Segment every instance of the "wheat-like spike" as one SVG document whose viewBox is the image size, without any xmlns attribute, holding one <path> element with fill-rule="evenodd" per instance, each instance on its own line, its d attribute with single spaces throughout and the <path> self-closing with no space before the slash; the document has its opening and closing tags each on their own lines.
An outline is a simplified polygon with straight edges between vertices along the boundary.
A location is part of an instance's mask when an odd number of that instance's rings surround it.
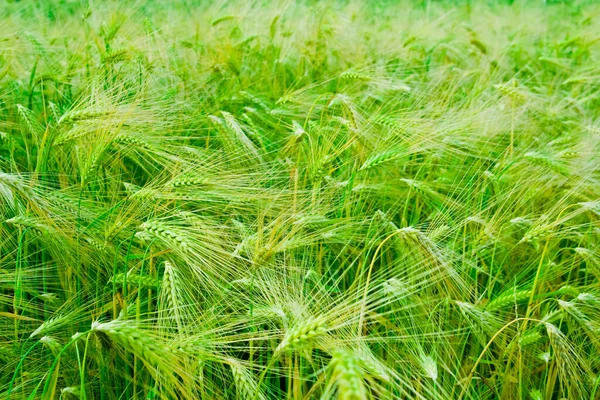
<svg viewBox="0 0 600 400">
<path fill-rule="evenodd" d="M 170 358 L 170 349 L 162 343 L 158 342 L 141 329 L 132 321 L 123 320 L 119 318 L 111 321 L 102 323 L 96 321 L 92 323 L 91 331 L 96 332 L 100 332 L 106 335 L 112 340 L 120 345 L 146 362 L 156 367 L 162 368 L 171 373 L 169 366 L 163 363 Z"/>
<path fill-rule="evenodd" d="M 529 394 L 531 400 L 543 400 L 543 396 L 541 391 L 538 389 L 533 389 L 535 390 L 531 390 Z"/>
<path fill-rule="evenodd" d="M 67 394 L 68 395 L 71 395 L 77 398 L 81 398 L 81 388 L 78 386 L 67 386 L 69 387 L 65 387 L 60 390 L 61 396 L 59 397 L 64 398 L 62 397 L 68 398 Z"/>
<path fill-rule="evenodd" d="M 123 183 L 126 190 L 130 197 L 130 198 L 144 200 L 155 199 L 159 197 L 161 193 L 157 190 L 150 188 L 146 187 L 142 187 L 126 182 Z"/>
<path fill-rule="evenodd" d="M 118 50 L 111 50 L 110 53 L 102 57 L 102 59 L 101 59 L 103 63 L 113 63 L 122 61 L 126 61 L 131 59 L 131 55 L 129 51 L 125 49 L 122 49 Z"/>
<path fill-rule="evenodd" d="M 246 113 L 243 113 L 242 116 L 246 124 L 249 129 L 248 130 L 249 134 L 256 137 L 260 140 L 260 136 L 262 131 L 257 125 L 254 121 L 251 116 Z"/>
<path fill-rule="evenodd" d="M 48 105 L 52 113 L 52 115 L 54 122 L 58 122 L 59 118 L 59 107 L 54 102 L 50 101 L 49 100 Z"/>
<path fill-rule="evenodd" d="M 582 368 L 583 364 L 581 359 L 567 339 L 565 335 L 554 325 L 550 323 L 545 323 L 546 331 L 556 358 L 556 365 L 563 385 L 569 388 L 570 395 L 578 395 L 577 398 L 583 398 L 579 396 L 583 395 L 581 386 L 584 382 L 577 378 L 585 375 L 589 373 Z"/>
<path fill-rule="evenodd" d="M 596 295 L 590 293 L 582 292 L 584 293 L 580 293 L 576 296 L 576 300 L 580 302 L 586 303 L 593 306 L 597 306 L 600 305 L 600 298 Z"/>
<path fill-rule="evenodd" d="M 541 321 L 550 323 L 564 316 L 564 312 L 560 309 L 556 309 L 545 314 Z"/>
<path fill-rule="evenodd" d="M 525 217 L 515 217 L 509 221 L 511 224 L 519 226 L 530 226 L 532 223 L 532 221 Z"/>
<path fill-rule="evenodd" d="M 475 336 L 482 344 L 486 344 L 488 335 L 495 333 L 498 330 L 497 323 L 491 313 L 486 310 L 469 303 L 461 301 L 454 301 L 461 313 L 468 321 L 468 322 L 473 324 Z"/>
<path fill-rule="evenodd" d="M 535 330 L 535 331 L 526 332 L 525 334 L 521 335 L 518 341 L 519 345 L 523 347 L 536 343 L 542 339 L 542 335 L 539 331 Z"/>
<path fill-rule="evenodd" d="M 61 315 L 56 315 L 50 318 L 45 321 L 35 330 L 31 333 L 30 338 L 46 333 L 71 323 L 72 314 L 59 314 Z"/>
<path fill-rule="evenodd" d="M 11 139 L 11 135 L 6 132 L 2 131 L 0 131 L 0 141 L 6 143 L 10 143 Z"/>
<path fill-rule="evenodd" d="M 105 244 L 101 243 L 93 238 L 88 236 L 89 237 L 85 237 L 85 240 L 93 247 L 97 250 L 101 252 L 105 250 Z"/>
<path fill-rule="evenodd" d="M 183 177 L 175 179 L 172 183 L 172 187 L 181 187 L 200 186 L 209 184 L 212 181 L 208 178 L 204 177 Z"/>
<path fill-rule="evenodd" d="M 238 140 L 245 145 L 245 146 L 253 156 L 260 160 L 260 156 L 256 148 L 251 140 L 247 137 L 239 123 L 231 113 L 225 111 L 221 111 L 223 118 L 224 124 L 230 131 L 234 132 Z"/>
<path fill-rule="evenodd" d="M 32 111 L 20 104 L 17 104 L 17 108 L 20 116 L 25 122 L 30 133 L 35 137 L 40 134 L 43 129 L 40 124 L 36 121 Z"/>
<path fill-rule="evenodd" d="M 547 155 L 541 154 L 537 152 L 527 152 L 524 156 L 527 160 L 534 164 L 548 168 L 554 171 L 564 175 L 568 174 L 567 168 L 563 164 Z"/>
<path fill-rule="evenodd" d="M 589 332 L 592 333 L 596 333 L 597 330 L 592 321 L 589 320 L 584 314 L 577 306 L 574 302 L 570 301 L 558 300 L 558 303 L 561 309 L 565 311 L 569 315 Z"/>
<path fill-rule="evenodd" d="M 248 100 L 257 105 L 261 108 L 266 111 L 270 111 L 270 107 L 258 97 L 251 94 L 245 91 L 240 91 L 239 94 Z"/>
<path fill-rule="evenodd" d="M 173 313 L 174 320 L 178 329 L 181 330 L 182 326 L 182 318 L 181 316 L 179 292 L 177 288 L 178 283 L 177 272 L 173 265 L 169 261 L 165 261 L 164 268 L 163 283 L 161 287 L 161 298 L 163 299 L 162 303 L 167 314 Z"/>
<path fill-rule="evenodd" d="M 232 359 L 228 359 L 228 363 L 231 369 L 239 399 L 250 400 L 256 399 L 257 400 L 266 400 L 266 397 L 260 392 L 255 378 L 239 361 Z"/>
<path fill-rule="evenodd" d="M 77 110 L 72 110 L 64 114 L 63 115 L 58 122 L 58 124 L 83 120 L 93 119 L 106 116 L 113 114 L 113 112 L 104 109 L 92 108 Z"/>
<path fill-rule="evenodd" d="M 387 115 L 383 115 L 379 117 L 375 120 L 376 125 L 377 124 L 383 126 L 390 129 L 394 129 L 398 127 L 398 122 L 393 118 Z"/>
<path fill-rule="evenodd" d="M 410 289 L 406 283 L 398 278 L 393 277 L 383 282 L 383 291 L 385 295 L 391 299 L 400 299 L 405 298 L 410 295 L 411 292 Z"/>
<path fill-rule="evenodd" d="M 522 348 L 536 343 L 540 341 L 544 338 L 538 329 L 532 329 L 518 336 L 517 340 L 512 340 L 506 349 L 512 349 L 517 345 Z"/>
<path fill-rule="evenodd" d="M 54 293 L 43 293 L 38 296 L 43 300 L 43 301 L 49 303 L 47 304 L 52 304 L 58 301 L 59 300 L 58 296 Z"/>
<path fill-rule="evenodd" d="M 577 157 L 580 153 L 576 150 L 565 150 L 560 152 L 556 155 L 560 158 L 569 159 Z"/>
<path fill-rule="evenodd" d="M 512 83 L 496 84 L 492 86 L 499 91 L 503 95 L 515 100 L 524 101 L 527 97 L 526 93 L 514 82 Z"/>
<path fill-rule="evenodd" d="M 382 153 L 376 154 L 368 158 L 359 169 L 361 171 L 371 169 L 376 167 L 386 162 L 394 160 L 402 156 L 402 153 L 396 150 L 389 150 L 391 151 L 386 151 Z"/>
<path fill-rule="evenodd" d="M 338 93 L 335 97 L 335 101 L 340 101 L 344 108 L 345 109 L 348 120 L 341 118 L 340 122 L 347 126 L 352 132 L 357 132 L 358 127 L 361 120 L 361 116 L 356 106 L 350 97 L 344 94 Z"/>
<path fill-rule="evenodd" d="M 477 39 L 473 37 L 470 41 L 471 44 L 477 48 L 479 52 L 483 54 L 487 54 L 488 52 L 487 46 Z"/>
<path fill-rule="evenodd" d="M 388 215 L 380 210 L 377 210 L 374 215 L 374 217 L 382 222 L 394 231 L 398 230 L 399 228 L 398 227 L 392 220 Z"/>
<path fill-rule="evenodd" d="M 438 370 L 436 361 L 429 355 L 424 354 L 420 354 L 419 359 L 419 363 L 422 369 L 426 376 L 434 381 L 438 380 Z"/>
<path fill-rule="evenodd" d="M 39 222 L 34 218 L 25 216 L 23 215 L 19 215 L 4 221 L 8 224 L 15 225 L 19 225 L 30 229 L 34 232 L 39 236 L 45 235 L 49 235 L 55 231 L 47 226 Z"/>
<path fill-rule="evenodd" d="M 174 242 L 182 251 L 186 252 L 189 248 L 187 241 L 179 234 L 170 228 L 159 222 L 155 221 L 147 221 L 141 225 L 141 229 L 145 232 L 150 234 L 158 238 L 164 239 L 168 242 Z"/>
<path fill-rule="evenodd" d="M 281 353 L 281 352 L 298 348 L 302 346 L 311 340 L 317 337 L 326 331 L 326 325 L 325 318 L 321 316 L 316 317 L 310 316 L 307 320 L 302 323 L 295 326 L 287 331 L 282 341 L 275 350 L 275 354 Z"/>
<path fill-rule="evenodd" d="M 523 301 L 529 300 L 531 296 L 532 291 L 528 289 L 518 291 L 516 290 L 511 290 L 496 297 L 486 305 L 485 309 L 488 311 L 496 311 Z"/>
<path fill-rule="evenodd" d="M 528 231 L 525 234 L 519 242 L 520 243 L 537 243 L 541 239 L 547 237 L 548 234 L 552 232 L 553 227 L 549 225 L 544 223 L 533 227 Z"/>
<path fill-rule="evenodd" d="M 341 74 L 340 77 L 343 80 L 358 80 L 367 81 L 371 79 L 366 75 L 353 71 L 348 71 Z"/>
<path fill-rule="evenodd" d="M 115 136 L 114 142 L 120 144 L 122 144 L 130 146 L 132 145 L 141 148 L 149 150 L 152 149 L 152 146 L 140 139 L 125 134 L 121 134 L 116 137 Z"/>
<path fill-rule="evenodd" d="M 128 227 L 126 226 L 128 226 L 126 222 L 120 220 L 116 220 L 116 221 L 108 226 L 105 232 L 106 241 L 110 241 L 116 238 L 122 231 Z"/>
<path fill-rule="evenodd" d="M 53 205 L 57 206 L 63 210 L 70 212 L 78 208 L 78 199 L 72 197 L 60 191 L 54 191 L 50 193 L 46 193 L 45 196 L 52 201 Z"/>
<path fill-rule="evenodd" d="M 5 203 L 4 206 L 13 209 L 16 197 L 21 196 L 37 202 L 39 197 L 35 190 L 28 185 L 22 178 L 22 177 L 16 174 L 10 174 L 0 171 L 0 198 L 3 198 Z"/>
<path fill-rule="evenodd" d="M 430 263 L 439 268 L 446 274 L 448 284 L 452 286 L 462 286 L 462 282 L 455 270 L 440 249 L 437 244 L 430 239 L 426 234 L 419 230 L 412 227 L 406 227 L 399 230 L 399 236 L 407 245 L 418 249 Z"/>
<path fill-rule="evenodd" d="M 427 188 L 426 183 L 414 179 L 402 178 L 398 180 L 402 182 L 403 182 L 413 190 L 420 194 L 421 194 L 425 195 L 429 193 L 429 189 Z"/>
<path fill-rule="evenodd" d="M 69 126 L 67 130 L 62 130 L 56 137 L 53 144 L 57 146 L 63 145 L 74 139 L 80 138 L 88 134 L 89 134 L 90 127 L 85 124 L 79 124 L 75 123 L 75 124 Z"/>
<path fill-rule="evenodd" d="M 558 294 L 563 295 L 567 295 L 576 298 L 580 295 L 580 291 L 576 288 L 570 285 L 563 285 L 555 292 Z"/>
<path fill-rule="evenodd" d="M 359 361 L 355 355 L 350 351 L 342 349 L 338 349 L 333 352 L 330 366 L 332 369 L 332 378 L 335 382 L 337 386 L 338 399 L 343 400 L 361 400 L 367 398 L 367 391 L 362 377 L 364 375 L 359 365 Z"/>
<path fill-rule="evenodd" d="M 109 283 L 113 283 L 122 284 L 123 282 L 129 285 L 134 285 L 139 287 L 148 288 L 156 288 L 158 284 L 157 279 L 151 276 L 143 275 L 139 275 L 128 273 L 116 273 L 109 281 Z"/>
<path fill-rule="evenodd" d="M 87 181 L 94 176 L 94 175 L 100 168 L 104 159 L 104 147 L 98 147 L 87 161 L 84 169 L 82 172 L 82 177 L 83 181 Z"/>
<path fill-rule="evenodd" d="M 45 346 L 49 348 L 54 355 L 58 354 L 62 348 L 63 347 L 58 341 L 56 338 L 47 335 L 42 337 L 41 337 L 39 341 Z"/>
<path fill-rule="evenodd" d="M 359 350 L 355 351 L 354 353 L 357 359 L 366 371 L 368 371 L 374 376 L 386 382 L 390 382 L 391 380 L 389 372 L 389 368 L 381 359 L 374 355 L 372 351 L 366 346 L 362 346 Z"/>
</svg>

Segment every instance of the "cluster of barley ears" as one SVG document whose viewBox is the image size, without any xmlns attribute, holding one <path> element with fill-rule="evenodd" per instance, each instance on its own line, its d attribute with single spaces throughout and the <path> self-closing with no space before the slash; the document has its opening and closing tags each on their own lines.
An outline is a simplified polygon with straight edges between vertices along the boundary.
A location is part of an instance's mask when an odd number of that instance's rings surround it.
<svg viewBox="0 0 600 400">
<path fill-rule="evenodd" d="M 592 0 L 416 1 L 194 1 L 76 2 L 49 0 L 40 2 L 8 1 L 0 5 L 0 374 L 0 399 L 127 399 L 594 399 L 600 396 L 600 50 L 597 19 L 600 7 Z"/>
</svg>

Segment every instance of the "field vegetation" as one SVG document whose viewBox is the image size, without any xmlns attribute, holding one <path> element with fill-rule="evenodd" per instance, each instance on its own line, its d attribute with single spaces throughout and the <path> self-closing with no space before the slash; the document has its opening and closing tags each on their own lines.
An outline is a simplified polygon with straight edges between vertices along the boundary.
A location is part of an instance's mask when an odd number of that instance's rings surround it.
<svg viewBox="0 0 600 400">
<path fill-rule="evenodd" d="M 216 1 L 84 1 L 50 0 L 5 2 L 0 5 L 0 399 L 357 399 L 600 399 L 600 5 L 594 1 Z"/>
</svg>

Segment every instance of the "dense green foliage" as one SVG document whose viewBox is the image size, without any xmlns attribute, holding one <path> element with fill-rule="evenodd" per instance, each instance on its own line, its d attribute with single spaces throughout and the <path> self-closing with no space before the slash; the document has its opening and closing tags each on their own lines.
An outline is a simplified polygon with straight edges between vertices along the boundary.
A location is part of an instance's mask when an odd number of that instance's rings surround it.
<svg viewBox="0 0 600 400">
<path fill-rule="evenodd" d="M 21 1 L 0 5 L 0 399 L 395 399 L 595 399 L 600 393 L 600 8 L 592 2 L 356 2 L 232 2 L 213 4 L 178 1 L 134 2 Z"/>
</svg>

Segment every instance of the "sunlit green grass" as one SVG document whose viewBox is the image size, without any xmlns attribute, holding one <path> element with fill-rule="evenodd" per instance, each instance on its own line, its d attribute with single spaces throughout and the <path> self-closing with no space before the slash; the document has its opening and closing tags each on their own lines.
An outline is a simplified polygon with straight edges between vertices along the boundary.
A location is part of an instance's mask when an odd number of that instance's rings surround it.
<svg viewBox="0 0 600 400">
<path fill-rule="evenodd" d="M 600 6 L 591 1 L 491 1 L 317 2 L 70 1 L 6 2 L 0 5 L 0 398 L 5 399 L 547 399 L 597 399 L 600 391 Z"/>
</svg>

